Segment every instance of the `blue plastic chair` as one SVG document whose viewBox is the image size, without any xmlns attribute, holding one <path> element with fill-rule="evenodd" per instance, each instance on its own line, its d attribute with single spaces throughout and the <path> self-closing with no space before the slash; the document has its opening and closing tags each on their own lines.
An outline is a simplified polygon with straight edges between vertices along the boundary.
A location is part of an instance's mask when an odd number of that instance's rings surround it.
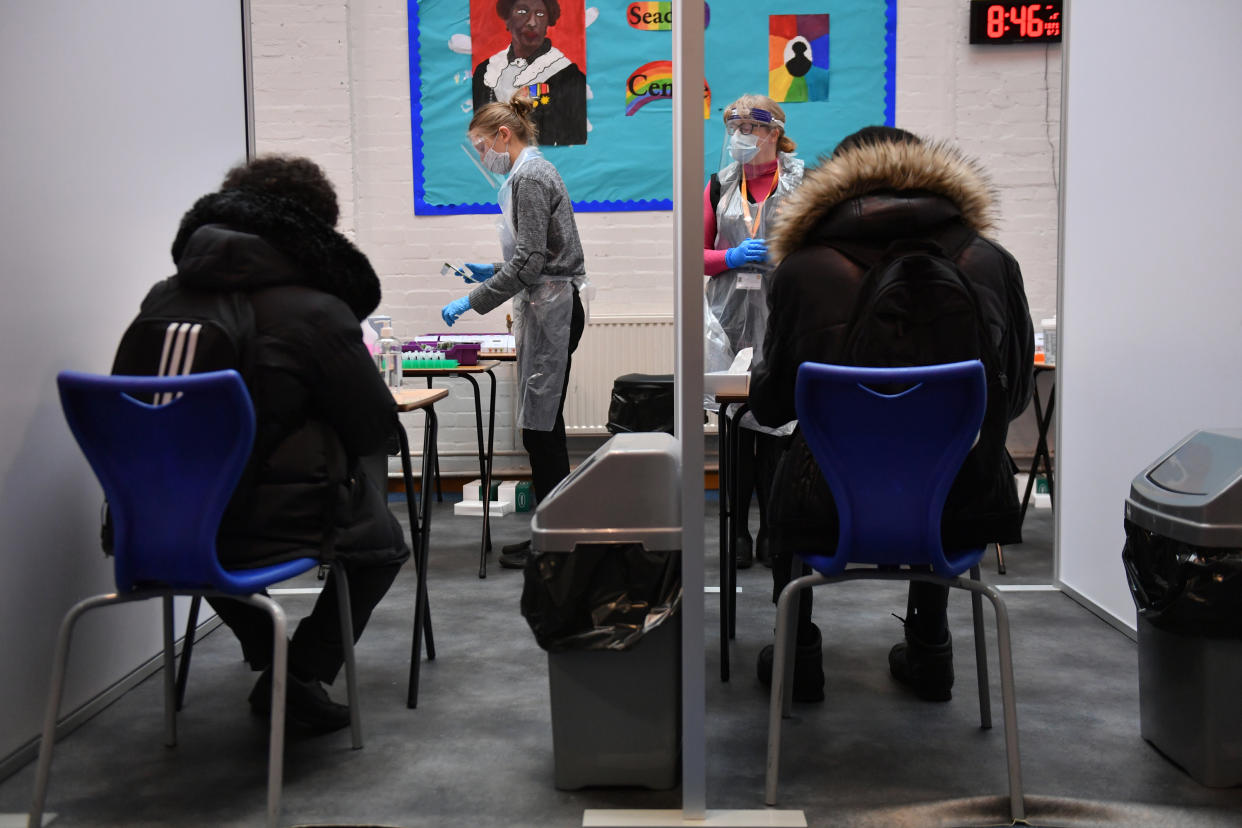
<svg viewBox="0 0 1242 828">
<path fill-rule="evenodd" d="M 250 397 L 238 372 L 230 370 L 168 377 L 105 376 L 63 371 L 57 378 L 66 421 L 104 489 L 113 520 L 116 593 L 90 597 L 73 606 L 62 621 L 56 649 L 29 825 L 41 825 L 71 633 L 80 615 L 97 607 L 152 598 L 163 599 L 166 745 L 176 745 L 176 713 L 174 680 L 173 595 L 228 596 L 268 611 L 274 622 L 274 642 L 267 824 L 275 827 L 280 812 L 287 671 L 287 621 L 281 606 L 261 593 L 266 587 L 320 566 L 318 558 L 306 557 L 266 567 L 234 570 L 222 568 L 216 553 L 216 536 L 220 521 L 254 444 L 255 419 Z M 344 568 L 338 566 L 341 622 L 354 748 L 362 746 L 354 667 L 352 626 Z"/>
<path fill-rule="evenodd" d="M 801 591 L 818 585 L 849 580 L 921 580 L 971 591 L 982 728 L 992 727 L 981 595 L 989 598 L 996 612 L 1012 820 L 1024 819 L 1008 616 L 998 591 L 978 581 L 983 548 L 945 550 L 941 542 L 941 520 L 948 493 L 980 430 L 987 401 L 983 363 L 976 361 L 904 368 L 862 368 L 804 362 L 797 373 L 795 400 L 800 429 L 831 491 L 839 515 L 839 535 L 833 552 L 798 554 L 815 572 L 791 581 L 779 595 L 771 697 L 765 798 L 768 805 L 776 804 L 782 718 L 790 716 L 795 618 Z M 971 580 L 958 577 L 969 569 Z M 903 567 L 930 567 L 931 572 Z"/>
</svg>

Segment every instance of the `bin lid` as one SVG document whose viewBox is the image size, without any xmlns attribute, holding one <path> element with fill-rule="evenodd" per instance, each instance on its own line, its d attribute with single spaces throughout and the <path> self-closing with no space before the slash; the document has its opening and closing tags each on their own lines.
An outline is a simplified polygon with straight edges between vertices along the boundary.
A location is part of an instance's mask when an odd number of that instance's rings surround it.
<svg viewBox="0 0 1242 828">
<path fill-rule="evenodd" d="M 1133 479 L 1125 507 L 1126 518 L 1144 528 L 1178 541 L 1202 547 L 1242 547 L 1242 429 L 1205 429 L 1194 431 Z"/>
<path fill-rule="evenodd" d="M 659 431 L 615 434 L 557 485 L 538 505 L 531 523 L 533 550 L 539 552 L 568 552 L 581 543 L 641 543 L 653 551 L 676 551 L 681 549 L 680 457 L 675 438 Z"/>
</svg>

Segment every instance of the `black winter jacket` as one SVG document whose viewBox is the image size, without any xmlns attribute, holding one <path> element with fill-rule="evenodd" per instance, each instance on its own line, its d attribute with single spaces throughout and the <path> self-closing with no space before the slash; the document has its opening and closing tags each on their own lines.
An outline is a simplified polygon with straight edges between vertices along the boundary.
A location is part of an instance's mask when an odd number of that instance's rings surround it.
<svg viewBox="0 0 1242 828">
<path fill-rule="evenodd" d="M 228 507 L 217 538 L 221 562 L 228 567 L 260 566 L 304 556 L 345 557 L 360 563 L 398 562 L 409 556 L 402 531 L 387 506 L 386 480 L 368 480 L 358 461 L 363 456 L 384 453 L 397 427 L 395 403 L 362 341 L 360 323 L 377 305 L 380 297 L 379 281 L 365 256 L 344 237 L 295 202 L 241 191 L 226 191 L 202 197 L 184 217 L 172 249 L 178 273 L 152 287 L 130 331 L 171 296 L 191 307 L 211 307 L 212 294 L 241 292 L 253 310 L 254 327 L 240 366 L 256 412 L 256 436 L 251 458 Z M 117 353 L 113 373 L 154 374 L 157 358 L 127 334 Z"/>
<path fill-rule="evenodd" d="M 991 228 L 992 195 L 987 179 L 974 164 L 946 145 L 891 143 L 855 148 L 829 160 L 807 174 L 801 187 L 788 199 L 768 242 L 777 265 L 768 282 L 768 327 L 763 349 L 752 369 L 749 404 L 759 423 L 775 427 L 795 418 L 794 393 L 797 368 L 803 362 L 841 363 L 847 331 L 866 267 L 832 245 L 836 242 L 881 253 L 893 240 L 930 238 L 957 221 L 982 234 Z M 957 265 L 974 286 L 1007 383 L 1006 412 L 1010 421 L 1026 408 L 1033 386 L 1033 333 L 1019 265 L 1003 247 L 980 234 L 958 255 Z M 1003 449 L 1009 421 L 1002 417 L 984 423 L 985 432 L 954 484 L 946 504 L 941 536 L 946 546 L 958 548 L 1021 541 L 1021 520 L 1011 461 Z M 796 434 L 776 473 L 770 518 L 773 543 L 795 553 L 803 549 L 825 552 L 837 535 L 837 515 L 829 490 L 804 440 Z"/>
</svg>

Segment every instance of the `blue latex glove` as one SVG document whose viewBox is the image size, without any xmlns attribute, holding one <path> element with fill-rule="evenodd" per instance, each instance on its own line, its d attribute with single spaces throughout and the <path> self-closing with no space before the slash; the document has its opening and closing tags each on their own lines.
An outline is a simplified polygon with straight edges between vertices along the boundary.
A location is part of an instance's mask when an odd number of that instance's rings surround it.
<svg viewBox="0 0 1242 828">
<path fill-rule="evenodd" d="M 725 260 L 728 267 L 732 269 L 737 268 L 747 262 L 763 262 L 767 260 L 767 248 L 765 239 L 748 238 L 739 245 L 727 250 Z"/>
<path fill-rule="evenodd" d="M 466 267 L 471 274 L 465 279 L 468 282 L 482 283 L 494 275 L 495 269 L 493 264 L 488 264 L 466 263 Z"/>
<path fill-rule="evenodd" d="M 470 309 L 469 297 L 462 297 L 446 305 L 442 310 L 442 318 L 447 325 L 451 327 L 464 312 Z"/>
</svg>

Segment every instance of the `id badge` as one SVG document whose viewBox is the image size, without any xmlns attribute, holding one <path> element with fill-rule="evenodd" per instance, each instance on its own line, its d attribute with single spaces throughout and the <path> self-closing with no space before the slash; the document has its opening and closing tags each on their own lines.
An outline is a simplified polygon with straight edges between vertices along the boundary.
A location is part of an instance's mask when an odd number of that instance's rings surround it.
<svg viewBox="0 0 1242 828">
<path fill-rule="evenodd" d="M 739 271 L 737 281 L 737 288 L 740 290 L 758 290 L 761 286 L 761 273 L 758 271 Z"/>
</svg>

